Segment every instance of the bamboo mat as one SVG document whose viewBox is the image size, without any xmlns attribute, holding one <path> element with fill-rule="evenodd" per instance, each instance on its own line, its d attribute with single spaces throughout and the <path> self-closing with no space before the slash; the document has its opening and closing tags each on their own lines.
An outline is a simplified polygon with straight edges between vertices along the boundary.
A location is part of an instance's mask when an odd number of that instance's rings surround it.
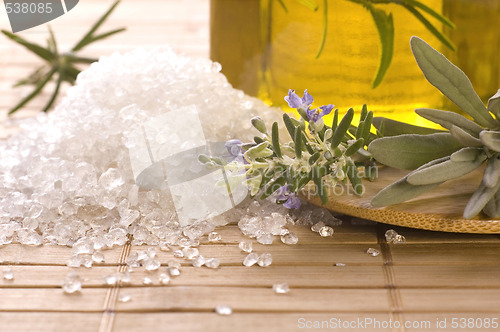
<svg viewBox="0 0 500 332">
<path fill-rule="evenodd" d="M 166 270 L 166 263 L 173 258 L 172 252 L 158 252 L 162 265 L 159 271 L 149 272 L 139 269 L 132 272 L 131 284 L 109 287 L 102 277 L 125 269 L 124 261 L 131 252 L 147 248 L 127 246 L 104 251 L 105 262 L 90 268 L 68 268 L 66 264 L 72 253 L 70 248 L 54 246 L 29 247 L 14 244 L 0 247 L 0 271 L 10 266 L 14 273 L 14 281 L 0 279 L 0 331 L 224 331 L 268 331 L 337 330 L 323 324 L 344 321 L 354 324 L 342 331 L 478 331 L 478 323 L 500 317 L 500 239 L 497 235 L 450 234 L 391 227 L 383 224 L 351 222 L 349 217 L 343 217 L 344 225 L 335 228 L 335 235 L 324 239 L 304 226 L 290 227 L 299 237 L 299 244 L 289 246 L 276 241 L 273 245 L 265 246 L 254 243 L 255 253 L 272 253 L 273 263 L 267 268 L 242 266 L 245 255 L 238 249 L 238 242 L 244 239 L 236 225 L 227 226 L 217 229 L 223 239 L 218 243 L 209 243 L 205 238 L 198 249 L 203 256 L 220 258 L 221 266 L 217 269 L 195 268 L 181 258 L 181 275 L 172 279 L 170 285 L 159 285 L 158 275 Z M 126 25 L 130 31 L 89 49 L 87 55 L 103 55 L 141 45 L 149 46 L 170 43 L 177 50 L 194 56 L 208 56 L 208 1 L 200 0 L 124 0 L 110 19 L 105 29 Z M 12 83 L 30 71 L 37 59 L 5 39 L 0 37 L 0 116 L 5 117 L 6 110 L 26 91 L 10 89 Z M 51 23 L 62 45 L 69 47 L 73 38 L 84 33 L 95 17 L 109 6 L 110 1 L 84 0 L 73 11 Z M 66 274 L 76 270 L 84 279 L 84 288 L 79 294 L 69 295 L 63 293 L 61 286 Z M 408 240 L 404 245 L 387 244 L 384 235 L 388 228 L 394 228 Z M 32 116 L 45 100 L 43 96 L 14 118 Z M 40 27 L 22 34 L 29 39 L 46 39 L 45 27 Z M 231 316 L 218 316 L 213 309 L 222 303 L 234 308 Z M 274 294 L 272 284 L 287 282 L 292 290 L 287 294 Z M 451 329 L 453 321 L 460 323 L 469 318 L 477 319 L 471 328 Z M 0 9 L 0 28 L 9 28 L 4 11 Z M 382 253 L 375 257 L 366 254 L 368 248 L 378 249 Z M 117 300 L 123 294 L 132 296 L 126 304 Z M 143 286 L 143 277 L 151 277 L 153 285 Z M 4 129 L 0 132 L 4 138 L 16 129 Z M 399 322 L 403 327 L 386 326 L 391 322 Z M 317 323 L 324 328 L 306 328 Z M 358 325 L 371 320 L 372 325 Z"/>
</svg>

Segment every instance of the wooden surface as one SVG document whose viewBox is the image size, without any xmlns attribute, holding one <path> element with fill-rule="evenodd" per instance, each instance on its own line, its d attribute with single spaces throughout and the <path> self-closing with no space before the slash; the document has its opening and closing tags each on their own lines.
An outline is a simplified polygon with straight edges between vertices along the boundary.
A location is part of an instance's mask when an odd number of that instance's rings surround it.
<svg viewBox="0 0 500 332">
<path fill-rule="evenodd" d="M 0 278 L 0 331 L 121 331 L 304 331 L 300 324 L 338 320 L 352 321 L 369 319 L 380 322 L 398 321 L 421 327 L 411 328 L 376 328 L 372 325 L 341 330 L 346 331 L 445 331 L 451 328 L 437 328 L 437 323 L 446 319 L 449 327 L 453 318 L 500 318 L 500 237 L 496 235 L 476 235 L 441 233 L 400 228 L 395 229 L 407 237 L 407 245 L 388 245 L 383 237 L 388 225 L 351 223 L 346 216 L 344 225 L 335 228 L 334 237 L 323 238 L 302 225 L 290 228 L 300 237 L 297 245 L 290 246 L 277 242 L 269 246 L 254 244 L 256 253 L 272 253 L 274 263 L 268 268 L 242 266 L 244 255 L 236 245 L 244 238 L 235 225 L 217 229 L 223 240 L 215 244 L 203 240 L 199 251 L 207 257 L 215 257 L 221 260 L 220 269 L 195 268 L 182 259 L 181 276 L 173 278 L 170 285 L 159 286 L 157 278 L 159 272 L 165 272 L 167 262 L 172 259 L 172 252 L 158 252 L 162 265 L 159 271 L 153 273 L 138 269 L 133 272 L 131 284 L 114 287 L 106 286 L 102 277 L 124 269 L 123 263 L 131 251 L 146 249 L 126 246 L 104 251 L 105 262 L 90 268 L 70 268 L 65 265 L 71 256 L 71 248 L 52 246 L 31 247 L 14 244 L 0 247 L 0 272 L 11 266 L 15 276 L 13 282 Z M 208 56 L 208 0 L 123 0 L 105 29 L 127 25 L 129 31 L 106 42 L 97 44 L 87 51 L 87 55 L 97 55 L 126 50 L 138 45 L 172 44 L 175 49 L 195 56 Z M 6 110 L 26 91 L 10 89 L 12 83 L 30 71 L 38 60 L 0 36 L 0 116 L 5 117 Z M 69 47 L 74 37 L 83 34 L 97 15 L 109 6 L 110 1 L 84 0 L 73 11 L 51 23 L 61 43 L 61 48 Z M 79 294 L 65 295 L 61 288 L 65 275 L 76 270 L 84 279 L 84 289 Z M 15 118 L 32 116 L 43 102 L 43 98 L 34 101 Z M 290 294 L 275 295 L 271 288 L 277 282 L 289 282 Z M 229 304 L 235 312 L 230 316 L 219 316 L 213 311 L 218 304 Z M 22 34 L 29 39 L 46 38 L 45 27 L 39 27 Z M 0 7 L 0 28 L 9 28 L 5 12 Z M 365 253 L 371 247 L 380 250 L 381 254 L 375 258 Z M 123 303 L 118 301 L 120 294 L 131 294 L 131 302 Z M 141 282 L 146 275 L 154 280 L 154 285 L 144 286 Z M 1 131 L 4 138 L 15 129 Z M 426 322 L 430 323 L 429 328 L 422 328 Z M 472 328 L 458 331 L 476 331 Z M 334 266 L 342 262 L 346 266 Z"/>
<path fill-rule="evenodd" d="M 333 193 L 342 193 L 342 195 L 331 194 L 327 207 L 334 211 L 389 224 L 407 227 L 438 231 L 468 233 L 500 234 L 500 219 L 489 219 L 485 214 L 481 214 L 470 220 L 463 219 L 462 215 L 468 201 L 480 184 L 484 169 L 483 167 L 457 179 L 451 180 L 426 193 L 405 202 L 381 208 L 375 208 L 369 203 L 380 190 L 406 176 L 410 172 L 386 167 L 380 167 L 377 180 L 373 182 L 364 181 L 364 193 L 361 197 L 354 195 L 350 187 L 340 186 L 335 191 L 329 190 Z M 311 201 L 317 205 L 323 205 L 318 197 L 311 197 Z"/>
</svg>

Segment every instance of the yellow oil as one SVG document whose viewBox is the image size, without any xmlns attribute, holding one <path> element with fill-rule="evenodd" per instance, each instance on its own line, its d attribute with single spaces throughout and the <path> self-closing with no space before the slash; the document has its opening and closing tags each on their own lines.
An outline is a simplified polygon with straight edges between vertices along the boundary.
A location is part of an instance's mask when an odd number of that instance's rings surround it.
<svg viewBox="0 0 500 332">
<path fill-rule="evenodd" d="M 381 47 L 378 33 L 371 14 L 360 5 L 344 0 L 328 0 L 328 27 L 325 47 L 320 57 L 316 59 L 323 31 L 323 4 L 318 0 L 319 8 L 315 13 L 295 1 L 286 1 L 287 13 L 276 0 L 262 0 L 261 5 L 261 31 L 266 49 L 261 68 L 259 86 L 259 97 L 271 105 L 287 107 L 283 99 L 289 89 L 295 89 L 300 95 L 306 88 L 315 99 L 314 105 L 335 104 L 343 114 L 350 106 L 359 111 L 364 103 L 379 116 L 383 116 L 406 122 L 423 125 L 430 125 L 430 123 L 416 116 L 413 110 L 419 107 L 439 108 L 442 104 L 442 94 L 425 80 L 411 53 L 409 42 L 411 35 L 417 35 L 439 50 L 444 47 L 421 23 L 401 6 L 393 5 L 376 5 L 393 14 L 395 35 L 393 60 L 382 82 L 376 89 L 371 88 L 379 63 Z M 426 5 L 441 13 L 442 0 L 423 0 Z M 441 28 L 440 24 L 430 19 L 437 27 Z"/>
</svg>

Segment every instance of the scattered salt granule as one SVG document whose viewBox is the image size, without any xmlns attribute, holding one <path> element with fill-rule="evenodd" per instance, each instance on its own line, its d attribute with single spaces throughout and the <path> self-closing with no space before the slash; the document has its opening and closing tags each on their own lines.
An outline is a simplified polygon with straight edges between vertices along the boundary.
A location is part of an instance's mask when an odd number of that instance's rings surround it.
<svg viewBox="0 0 500 332">
<path fill-rule="evenodd" d="M 337 263 L 336 262 L 335 266 L 342 267 L 347 265 L 344 263 L 339 263 L 341 262 Z"/>
<path fill-rule="evenodd" d="M 159 280 L 160 284 L 161 284 L 165 285 L 169 283 L 171 278 L 169 274 L 167 273 L 161 273 L 159 276 Z"/>
<path fill-rule="evenodd" d="M 174 200 L 179 199 L 168 190 L 146 187 L 140 188 L 135 181 L 131 153 L 139 148 L 134 141 L 129 139 L 142 125 L 155 118 L 187 107 L 196 108 L 206 141 L 224 142 L 231 138 L 250 141 L 255 133 L 249 120 L 258 114 L 267 124 L 279 120 L 282 111 L 270 108 L 263 102 L 231 87 L 220 71 L 220 65 L 207 59 L 196 59 L 176 54 L 171 48 L 162 47 L 151 49 L 137 49 L 125 54 L 117 53 L 102 57 L 79 75 L 75 86 L 69 88 L 61 103 L 49 114 L 41 113 L 32 118 L 15 121 L 20 124 L 21 131 L 0 143 L 0 190 L 2 194 L 0 201 L 0 245 L 15 242 L 38 245 L 44 242 L 75 247 L 75 254 L 93 254 L 93 251 L 125 244 L 128 240 L 133 245 L 174 245 L 186 237 L 191 241 L 188 246 L 195 247 L 196 239 L 213 231 L 215 226 L 238 221 L 246 211 L 246 206 L 199 223 L 204 226 L 189 226 L 189 231 L 184 233 L 177 217 Z M 149 139 L 157 144 L 167 143 L 165 134 L 160 127 L 151 126 L 146 128 Z M 273 225 L 267 225 L 261 232 L 276 234 L 274 227 L 279 228 L 276 218 L 253 209 L 251 213 L 261 219 L 273 218 Z M 182 138 L 169 136 L 168 145 L 183 147 Z M 273 210 L 283 216 L 287 211 L 275 206 Z M 188 171 L 198 170 L 202 165 L 191 165 Z M 269 237 L 263 236 L 262 241 L 269 241 Z M 197 194 L 205 195 L 201 189 Z M 209 196 L 205 205 L 209 206 Z"/>
<path fill-rule="evenodd" d="M 119 294 L 118 299 L 119 302 L 125 303 L 130 302 L 132 297 L 131 296 L 130 294 Z"/>
<path fill-rule="evenodd" d="M 82 287 L 82 281 L 80 277 L 77 273 L 73 272 L 69 274 L 68 274 L 65 279 L 62 285 L 62 288 L 65 294 L 72 294 L 81 291 Z"/>
<path fill-rule="evenodd" d="M 267 267 L 271 265 L 272 263 L 272 255 L 269 253 L 263 253 L 265 254 L 261 254 L 258 259 L 257 264 L 262 267 Z"/>
<path fill-rule="evenodd" d="M 231 315 L 232 313 L 232 309 L 230 306 L 226 305 L 217 305 L 215 308 L 215 312 L 220 315 L 226 316 L 227 315 Z"/>
<path fill-rule="evenodd" d="M 319 232 L 322 228 L 326 226 L 324 222 L 321 221 L 317 223 L 312 226 L 311 225 L 311 230 L 315 232 Z"/>
<path fill-rule="evenodd" d="M 284 282 L 286 283 L 281 283 L 273 284 L 273 289 L 276 294 L 284 294 L 289 293 L 290 289 L 288 283 Z"/>
<path fill-rule="evenodd" d="M 208 234 L 208 241 L 211 242 L 217 242 L 221 240 L 221 235 L 219 233 L 215 232 L 212 232 Z"/>
<path fill-rule="evenodd" d="M 321 227 L 318 233 L 323 237 L 328 237 L 332 236 L 334 232 L 333 228 L 332 228 L 328 226 L 325 226 Z"/>
<path fill-rule="evenodd" d="M 195 267 L 200 267 L 204 265 L 206 260 L 205 260 L 204 256 L 200 255 L 197 256 L 191 260 L 191 264 Z"/>
<path fill-rule="evenodd" d="M 259 255 L 256 253 L 249 253 L 245 258 L 243 261 L 243 265 L 248 267 L 252 266 L 257 263 L 259 259 Z"/>
<path fill-rule="evenodd" d="M 92 256 L 92 260 L 97 263 L 101 263 L 104 262 L 105 258 L 103 253 L 99 251 L 96 251 Z"/>
<path fill-rule="evenodd" d="M 3 277 L 5 280 L 9 280 L 9 281 L 14 279 L 14 274 L 12 268 L 8 267 L 3 269 Z"/>
<path fill-rule="evenodd" d="M 147 277 L 144 277 L 143 280 L 143 284 L 146 285 L 151 285 L 153 283 L 151 278 Z"/>
<path fill-rule="evenodd" d="M 251 253 L 253 251 L 252 242 L 250 241 L 241 241 L 239 244 L 239 248 L 243 251 L 249 253 Z"/>
<path fill-rule="evenodd" d="M 406 242 L 406 238 L 402 235 L 398 234 L 395 230 L 391 229 L 390 229 L 386 231 L 385 236 L 386 240 L 388 243 L 397 244 L 403 244 Z"/>
<path fill-rule="evenodd" d="M 376 249 L 372 248 L 368 248 L 366 252 L 369 255 L 374 256 L 374 257 L 379 255 L 381 253 Z"/>
<path fill-rule="evenodd" d="M 219 267 L 220 263 L 220 260 L 216 258 L 208 258 L 207 260 L 206 258 L 205 265 L 206 267 L 215 269 Z"/>
<path fill-rule="evenodd" d="M 281 241 L 285 244 L 293 245 L 294 244 L 298 243 L 298 236 L 294 233 L 290 232 L 283 235 L 281 235 Z"/>
</svg>

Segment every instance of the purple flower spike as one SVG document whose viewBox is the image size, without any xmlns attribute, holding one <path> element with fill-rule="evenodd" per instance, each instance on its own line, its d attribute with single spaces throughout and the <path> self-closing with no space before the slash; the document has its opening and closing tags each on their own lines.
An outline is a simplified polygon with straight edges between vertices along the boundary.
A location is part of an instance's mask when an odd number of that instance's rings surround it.
<svg viewBox="0 0 500 332">
<path fill-rule="evenodd" d="M 241 153 L 241 147 L 243 143 L 239 140 L 237 139 L 233 139 L 228 141 L 225 143 L 225 146 L 231 156 L 236 157 L 238 157 Z"/>
<path fill-rule="evenodd" d="M 325 105 L 315 109 L 311 110 L 306 110 L 307 115 L 310 121 L 314 122 L 315 123 L 320 120 L 323 116 L 327 115 L 331 112 L 334 107 L 334 105 L 328 104 L 330 105 Z"/>
<path fill-rule="evenodd" d="M 285 96 L 284 100 L 288 103 L 289 107 L 298 109 L 301 108 L 305 110 L 309 109 L 314 99 L 313 98 L 307 91 L 307 88 L 304 92 L 304 94 L 302 98 L 299 97 L 295 92 L 295 90 L 290 89 L 287 96 Z"/>
<path fill-rule="evenodd" d="M 299 198 L 293 193 L 289 191 L 288 185 L 287 185 L 280 187 L 277 191 L 277 195 L 276 199 L 278 203 L 279 202 L 285 201 L 286 202 L 282 205 L 285 207 L 289 209 L 297 209 L 300 207 L 301 203 Z"/>
<path fill-rule="evenodd" d="M 299 209 L 301 204 L 300 199 L 293 193 L 292 192 L 289 196 L 288 200 L 283 204 L 283 206 L 289 209 Z"/>
</svg>

